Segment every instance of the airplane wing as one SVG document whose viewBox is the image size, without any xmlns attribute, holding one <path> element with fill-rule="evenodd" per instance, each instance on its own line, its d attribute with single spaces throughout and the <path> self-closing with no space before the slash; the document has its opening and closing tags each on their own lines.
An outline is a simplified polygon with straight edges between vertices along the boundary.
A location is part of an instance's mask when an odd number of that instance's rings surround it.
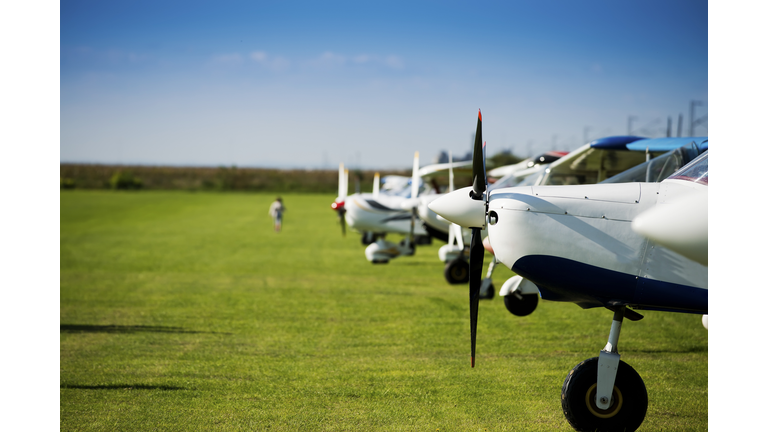
<svg viewBox="0 0 768 432">
<path fill-rule="evenodd" d="M 455 173 L 468 174 L 472 174 L 472 160 L 468 161 L 462 161 L 449 163 L 435 164 L 422 167 L 418 170 L 418 175 L 423 178 L 431 178 L 437 176 L 448 176 L 448 172 L 451 167 Z"/>
</svg>

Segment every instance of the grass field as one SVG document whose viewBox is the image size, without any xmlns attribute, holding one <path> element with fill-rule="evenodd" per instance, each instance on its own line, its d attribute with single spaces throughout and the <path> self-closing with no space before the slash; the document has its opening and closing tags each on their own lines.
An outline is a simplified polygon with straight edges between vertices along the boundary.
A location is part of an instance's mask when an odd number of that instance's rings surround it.
<svg viewBox="0 0 768 432">
<path fill-rule="evenodd" d="M 342 237 L 329 195 L 283 194 L 287 209 L 283 233 L 274 233 L 267 211 L 274 194 L 224 193 L 74 191 L 60 192 L 60 425 L 63 431 L 233 431 L 244 430 L 291 431 L 571 431 L 560 409 L 560 389 L 568 371 L 580 361 L 597 355 L 607 339 L 612 313 L 604 309 L 583 310 L 572 304 L 541 301 L 534 314 L 520 319 L 509 314 L 499 298 L 480 303 L 476 369 L 469 368 L 468 287 L 447 285 L 437 255 L 439 243 L 419 248 L 416 254 L 377 267 L 366 261 L 358 235 Z M 640 431 L 703 431 L 708 429 L 708 335 L 697 315 L 644 312 L 645 320 L 624 323 L 619 347 L 623 359 L 642 375 L 649 393 L 648 415 Z M 493 280 L 497 288 L 513 273 L 498 267 Z"/>
</svg>

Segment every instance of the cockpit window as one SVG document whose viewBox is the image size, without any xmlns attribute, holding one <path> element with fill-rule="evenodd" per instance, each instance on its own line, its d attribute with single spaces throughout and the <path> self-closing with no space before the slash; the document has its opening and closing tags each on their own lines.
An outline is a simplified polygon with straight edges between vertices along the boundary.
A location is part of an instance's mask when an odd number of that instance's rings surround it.
<svg viewBox="0 0 768 432">
<path fill-rule="evenodd" d="M 536 184 L 538 179 L 543 175 L 543 169 L 542 171 L 536 172 L 529 175 L 523 179 L 523 180 L 516 184 L 517 187 L 534 185 Z"/>
<path fill-rule="evenodd" d="M 705 152 L 690 163 L 667 178 L 670 179 L 674 179 L 690 181 L 708 186 L 708 152 Z"/>
<path fill-rule="evenodd" d="M 698 146 L 693 142 L 686 145 L 668 152 L 662 155 L 629 169 L 606 180 L 602 183 L 652 182 L 660 182 L 668 177 L 673 173 L 697 157 L 700 153 Z"/>
<path fill-rule="evenodd" d="M 520 180 L 514 173 L 503 177 L 488 187 L 491 190 L 500 188 L 511 187 L 515 186 Z"/>
</svg>

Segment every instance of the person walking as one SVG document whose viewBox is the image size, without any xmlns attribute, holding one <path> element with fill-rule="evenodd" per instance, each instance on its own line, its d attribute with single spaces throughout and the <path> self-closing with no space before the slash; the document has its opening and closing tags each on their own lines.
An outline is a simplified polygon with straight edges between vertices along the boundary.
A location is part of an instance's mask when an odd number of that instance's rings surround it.
<svg viewBox="0 0 768 432">
<path fill-rule="evenodd" d="M 276 232 L 281 232 L 282 218 L 283 212 L 286 210 L 282 202 L 281 197 L 277 197 L 275 201 L 270 205 L 269 214 L 273 218 L 274 224 L 274 228 Z"/>
</svg>

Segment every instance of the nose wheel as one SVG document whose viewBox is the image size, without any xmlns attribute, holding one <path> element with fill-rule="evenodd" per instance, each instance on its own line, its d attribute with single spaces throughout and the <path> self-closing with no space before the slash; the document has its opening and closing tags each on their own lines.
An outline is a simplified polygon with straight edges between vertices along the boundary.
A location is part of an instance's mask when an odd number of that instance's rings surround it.
<svg viewBox="0 0 768 432">
<path fill-rule="evenodd" d="M 648 400 L 647 392 L 643 381 L 637 372 L 629 365 L 624 362 L 620 361 L 608 409 L 602 409 L 597 406 L 595 399 L 597 390 L 598 356 L 580 363 L 570 371 L 562 387 L 561 400 L 563 412 L 567 420 L 576 431 L 634 431 L 642 424 L 647 410 Z"/>
<path fill-rule="evenodd" d="M 508 295 L 504 296 L 504 303 L 507 310 L 515 316 L 526 316 L 532 313 L 536 309 L 539 298 L 538 294 L 521 294 L 516 292 Z"/>
<path fill-rule="evenodd" d="M 459 257 L 446 263 L 444 270 L 444 275 L 447 282 L 451 284 L 466 284 L 469 280 L 469 263 L 463 258 Z"/>
<path fill-rule="evenodd" d="M 591 358 L 580 363 L 570 371 L 562 386 L 561 399 L 562 409 L 567 420 L 576 431 L 635 431 L 642 423 L 646 414 L 648 403 L 647 391 L 643 381 L 637 372 L 630 366 L 621 360 L 617 347 L 622 324 L 624 317 L 634 321 L 642 319 L 642 315 L 629 309 L 625 306 L 616 306 L 612 308 L 614 315 L 607 344 L 598 357 Z"/>
</svg>

